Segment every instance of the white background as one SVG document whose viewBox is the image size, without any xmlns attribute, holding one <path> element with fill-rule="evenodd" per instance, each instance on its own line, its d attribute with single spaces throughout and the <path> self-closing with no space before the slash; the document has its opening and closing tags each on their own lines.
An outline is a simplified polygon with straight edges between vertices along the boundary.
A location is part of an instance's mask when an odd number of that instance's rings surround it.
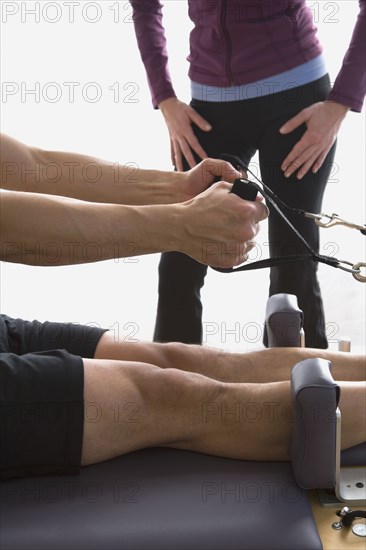
<svg viewBox="0 0 366 550">
<path fill-rule="evenodd" d="M 74 151 L 122 163 L 133 162 L 142 168 L 171 169 L 168 136 L 161 114 L 152 108 L 144 71 L 137 47 L 131 17 L 131 8 L 128 2 L 2 2 L 1 81 L 19 86 L 19 92 L 1 99 L 2 131 L 30 144 L 43 148 Z M 1 310 L 11 316 L 97 324 L 119 330 L 120 339 L 148 340 L 152 338 L 157 298 L 157 267 L 159 255 L 80 266 L 43 268 L 1 264 Z M 268 289 L 268 270 L 243 274 L 222 275 L 210 270 L 203 293 L 205 344 L 238 351 L 261 345 L 261 332 Z M 323 210 L 361 223 L 365 222 L 365 114 L 350 113 L 341 129 L 335 166 L 326 193 Z M 334 348 L 338 338 L 347 335 L 352 338 L 353 349 L 363 350 L 365 341 L 365 285 L 354 280 L 351 275 L 327 266 L 319 266 L 320 278 L 325 306 L 329 340 Z M 314 13 L 330 74 L 334 80 L 349 42 L 358 11 L 358 1 L 346 0 L 334 2 L 308 2 Z M 185 58 L 188 53 L 188 36 L 191 26 L 187 14 L 187 0 L 165 0 L 164 14 L 170 57 L 170 66 L 176 91 L 180 99 L 189 101 L 188 64 Z M 365 237 L 354 231 L 336 228 L 322 230 L 322 253 L 353 261 L 365 261 Z M 55 82 L 63 93 L 59 100 L 52 102 L 54 90 L 46 85 Z M 266 227 L 264 223 L 258 242 L 265 257 Z M 40 86 L 40 100 L 29 94 L 22 98 L 21 92 Z M 74 102 L 70 101 L 69 89 L 64 82 L 77 82 Z M 95 82 L 102 93 L 101 99 L 93 103 L 95 89 L 87 85 Z M 109 88 L 118 82 L 120 90 L 119 102 L 115 102 L 114 92 Z"/>
</svg>

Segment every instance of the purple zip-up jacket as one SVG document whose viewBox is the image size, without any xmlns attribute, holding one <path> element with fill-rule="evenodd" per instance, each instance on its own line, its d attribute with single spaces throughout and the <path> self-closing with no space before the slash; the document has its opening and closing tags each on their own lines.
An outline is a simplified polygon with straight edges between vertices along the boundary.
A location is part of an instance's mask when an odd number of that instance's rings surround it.
<svg viewBox="0 0 366 550">
<path fill-rule="evenodd" d="M 193 81 L 214 86 L 227 86 L 246 84 L 281 73 L 308 61 L 320 54 L 322 49 L 317 37 L 312 13 L 304 0 L 219 0 L 188 0 L 190 18 L 195 25 L 190 35 L 189 76 Z M 154 107 L 168 97 L 176 97 L 169 72 L 165 33 L 162 23 L 162 3 L 158 0 L 130 0 L 133 8 L 133 18 L 138 45 L 146 71 Z M 366 91 L 366 0 L 359 0 L 360 10 L 349 47 L 344 58 L 342 66 L 328 98 L 347 106 L 356 111 L 361 112 Z"/>
</svg>

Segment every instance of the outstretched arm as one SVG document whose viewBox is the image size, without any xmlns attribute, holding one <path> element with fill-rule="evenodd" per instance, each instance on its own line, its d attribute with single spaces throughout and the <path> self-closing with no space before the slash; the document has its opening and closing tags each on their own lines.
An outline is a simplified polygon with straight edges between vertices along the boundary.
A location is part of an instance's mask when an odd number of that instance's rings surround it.
<svg viewBox="0 0 366 550">
<path fill-rule="evenodd" d="M 141 207 L 94 203 L 57 196 L 3 190 L 0 195 L 1 199 L 1 260 L 34 265 L 61 265 L 76 264 L 168 250 L 177 246 L 173 235 L 178 234 L 175 226 L 176 214 L 174 206 L 168 207 Z M 167 223 L 171 228 L 167 232 Z"/>
<path fill-rule="evenodd" d="M 154 170 L 146 170 L 131 166 L 125 166 L 79 154 L 64 152 L 48 151 L 26 145 L 6 135 L 1 135 L 1 187 L 5 189 L 64 196 L 87 201 L 104 203 L 145 205 L 152 204 L 168 204 L 186 201 L 203 191 L 213 183 L 215 177 L 231 182 L 241 175 L 228 163 L 223 161 L 208 159 L 192 170 L 184 174 Z"/>
<path fill-rule="evenodd" d="M 258 222 L 267 217 L 267 209 L 259 200 L 252 202 L 245 201 L 230 192 L 231 184 L 220 181 L 195 198 L 180 204 L 143 206 L 94 203 L 50 195 L 3 190 L 0 194 L 1 218 L 0 228 L 1 242 L 1 260 L 27 264 L 48 266 L 78 264 L 158 252 L 173 251 L 182 252 L 207 265 L 226 267 L 240 264 L 247 259 L 247 254 L 253 246 L 252 240 L 259 230 Z"/>
</svg>

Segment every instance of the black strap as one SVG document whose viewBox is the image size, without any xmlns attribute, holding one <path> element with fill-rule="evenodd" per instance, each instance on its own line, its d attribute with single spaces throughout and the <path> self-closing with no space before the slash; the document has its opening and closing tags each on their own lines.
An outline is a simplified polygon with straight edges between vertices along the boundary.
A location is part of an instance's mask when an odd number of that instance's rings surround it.
<svg viewBox="0 0 366 550">
<path fill-rule="evenodd" d="M 290 256 L 281 256 L 274 258 L 270 258 L 254 262 L 234 268 L 226 268 L 212 267 L 216 271 L 226 273 L 246 271 L 270 267 L 284 264 L 310 260 L 317 262 L 324 263 L 338 269 L 340 261 L 332 257 L 321 255 L 315 251 L 305 238 L 300 233 L 289 220 L 282 210 L 279 205 L 284 209 L 304 216 L 306 211 L 287 206 L 271 189 L 261 181 L 262 188 L 256 183 L 250 180 L 250 185 L 256 188 L 273 207 L 280 216 L 297 237 L 303 244 L 309 253 Z M 222 154 L 221 158 L 229 162 L 235 167 L 250 171 L 242 162 L 240 158 L 236 156 L 227 154 Z"/>
<path fill-rule="evenodd" d="M 265 193 L 278 205 L 282 206 L 282 209 L 306 217 L 307 211 L 289 206 L 284 202 L 261 180 L 245 165 L 238 156 L 224 153 L 219 157 L 223 160 L 229 162 L 238 169 L 244 170 L 249 173 L 260 183 L 262 187 L 256 187 L 266 199 Z M 256 185 L 258 185 L 253 182 L 250 182 Z"/>
<path fill-rule="evenodd" d="M 223 273 L 227 273 L 252 270 L 266 268 L 274 266 L 311 260 L 315 262 L 323 263 L 331 266 L 337 268 L 339 267 L 339 261 L 335 258 L 332 257 L 313 254 L 303 254 L 299 255 L 279 256 L 273 258 L 269 258 L 240 266 L 236 268 L 229 268 L 211 267 L 216 271 Z"/>
<path fill-rule="evenodd" d="M 355 519 L 366 518 L 366 511 L 362 510 L 354 510 L 356 511 L 349 510 L 343 514 L 339 514 L 342 516 L 341 519 L 341 523 L 346 527 L 350 527 Z"/>
</svg>

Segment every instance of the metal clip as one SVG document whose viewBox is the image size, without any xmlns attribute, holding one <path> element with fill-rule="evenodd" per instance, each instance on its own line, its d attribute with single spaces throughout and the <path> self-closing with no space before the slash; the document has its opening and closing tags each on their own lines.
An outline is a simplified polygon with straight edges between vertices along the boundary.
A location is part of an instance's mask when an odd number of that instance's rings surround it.
<svg viewBox="0 0 366 550">
<path fill-rule="evenodd" d="M 338 260 L 336 264 L 336 267 L 344 271 L 351 273 L 355 276 L 359 276 L 360 274 L 360 267 L 358 267 L 364 264 L 354 264 L 351 262 L 343 260 Z M 345 267 L 347 266 L 352 266 L 350 267 Z M 345 265 L 340 265 L 343 264 Z"/>
<path fill-rule="evenodd" d="M 316 214 L 306 212 L 304 215 L 309 218 L 314 219 L 315 223 L 320 227 L 327 228 L 332 227 L 338 225 L 342 225 L 354 229 L 360 230 L 361 232 L 365 232 L 366 226 L 347 221 L 339 217 L 339 214 L 333 213 L 330 215 L 324 213 Z M 328 221 L 322 221 L 325 217 Z"/>
<path fill-rule="evenodd" d="M 351 262 L 343 260 L 338 260 L 336 264 L 336 267 L 344 271 L 351 273 L 356 280 L 360 282 L 366 282 L 366 276 L 361 273 L 361 269 L 362 267 L 366 267 L 366 263 L 361 262 L 354 264 Z M 347 267 L 347 266 L 351 266 L 352 267 Z M 345 265 L 340 265 L 343 264 Z"/>
</svg>

